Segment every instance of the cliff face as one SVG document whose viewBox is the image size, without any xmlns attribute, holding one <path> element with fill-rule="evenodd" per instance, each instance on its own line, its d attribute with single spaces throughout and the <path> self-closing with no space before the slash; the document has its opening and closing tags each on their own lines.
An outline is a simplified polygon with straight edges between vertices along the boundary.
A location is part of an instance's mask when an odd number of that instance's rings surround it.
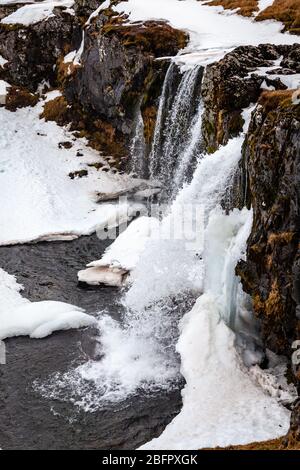
<svg viewBox="0 0 300 470">
<path fill-rule="evenodd" d="M 244 290 L 252 295 L 255 313 L 262 321 L 265 345 L 278 353 L 292 354 L 291 345 L 293 341 L 300 338 L 300 323 L 296 313 L 297 305 L 299 313 L 300 303 L 300 191 L 300 104 L 292 101 L 292 91 L 284 92 L 267 92 L 263 93 L 253 114 L 243 150 L 243 168 L 246 186 L 242 190 L 246 195 L 247 203 L 253 207 L 254 219 L 251 235 L 248 241 L 247 260 L 239 263 L 237 271 L 242 279 Z"/>
<path fill-rule="evenodd" d="M 167 60 L 155 60 L 158 58 L 176 55 L 178 51 L 186 45 L 188 38 L 185 33 L 174 29 L 164 22 L 149 21 L 126 26 L 127 16 L 115 13 L 112 6 L 101 11 L 91 18 L 92 13 L 99 7 L 99 1 L 75 0 L 75 16 L 71 14 L 63 8 L 55 8 L 53 17 L 29 26 L 0 24 L 0 55 L 8 61 L 0 71 L 0 77 L 25 91 L 35 92 L 40 83 L 47 82 L 50 87 L 59 87 L 64 97 L 47 104 L 43 117 L 65 124 L 71 122 L 72 129 L 78 131 L 80 136 L 87 137 L 94 148 L 119 158 L 119 163 L 126 167 L 130 145 L 135 129 L 137 111 L 141 109 L 144 122 L 146 144 L 150 147 L 153 135 L 159 99 L 168 64 Z M 7 8 L 0 6 L 0 15 L 7 15 Z M 69 60 L 64 58 L 74 51 Z"/>
<path fill-rule="evenodd" d="M 80 27 L 75 17 L 64 11 L 64 9 L 56 9 L 54 16 L 45 21 L 27 26 L 0 24 L 0 55 L 8 61 L 2 71 L 0 67 L 0 78 L 5 78 L 9 83 L 27 88 L 31 91 L 35 91 L 38 85 L 45 80 L 49 82 L 51 86 L 56 86 L 56 74 L 55 69 L 56 63 L 60 56 L 77 47 L 80 42 Z M 3 7 L 0 7 L 0 17 L 2 10 Z"/>
<path fill-rule="evenodd" d="M 283 90 L 287 88 L 277 75 L 298 73 L 300 61 L 300 45 L 296 44 L 292 46 L 276 46 L 265 44 L 257 47 L 249 46 L 242 46 L 237 48 L 218 62 L 209 65 L 206 69 L 202 87 L 202 92 L 205 109 L 203 121 L 203 134 L 207 150 L 212 153 L 221 145 L 226 144 L 229 138 L 237 136 L 243 128 L 242 110 L 250 105 L 256 103 L 262 91 L 261 87 L 263 82 L 277 90 Z M 259 67 L 271 67 L 277 59 L 279 63 L 275 78 L 270 72 L 263 73 L 259 72 Z"/>
</svg>

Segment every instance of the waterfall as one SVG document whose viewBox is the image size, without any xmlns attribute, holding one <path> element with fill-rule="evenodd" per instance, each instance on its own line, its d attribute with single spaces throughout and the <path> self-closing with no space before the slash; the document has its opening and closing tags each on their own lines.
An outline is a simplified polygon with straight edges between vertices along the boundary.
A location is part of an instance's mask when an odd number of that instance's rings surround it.
<svg viewBox="0 0 300 470">
<path fill-rule="evenodd" d="M 130 150 L 131 172 L 132 172 L 141 178 L 145 178 L 146 174 L 147 168 L 145 160 L 146 146 L 144 132 L 144 123 L 140 108 L 140 104 L 136 113 L 134 136 L 132 140 Z"/>
<path fill-rule="evenodd" d="M 159 234 L 149 241 L 132 275 L 132 285 L 125 293 L 122 300 L 124 312 L 121 323 L 114 319 L 106 312 L 102 312 L 99 318 L 99 361 L 91 361 L 64 375 L 63 379 L 55 377 L 50 387 L 52 396 L 65 396 L 71 389 L 74 402 L 88 410 L 103 406 L 109 402 L 118 402 L 140 390 L 149 393 L 178 386 L 180 365 L 176 348 L 179 335 L 178 325 L 183 315 L 188 312 L 202 292 L 211 292 L 221 317 L 229 326 L 236 323 L 238 304 L 238 281 L 235 277 L 234 270 L 236 262 L 242 254 L 242 247 L 249 225 L 250 211 L 237 211 L 227 217 L 221 209 L 222 197 L 230 184 L 241 156 L 243 135 L 232 140 L 212 155 L 204 155 L 199 159 L 192 181 L 181 190 L 171 205 L 169 213 L 161 220 Z M 182 237 L 175 236 L 188 217 L 196 231 L 187 230 Z M 93 383 L 93 390 L 86 393 L 87 384 Z M 79 398 L 74 398 L 74 387 Z M 61 387 L 56 387 L 58 379 Z"/>
<path fill-rule="evenodd" d="M 135 269 L 131 274 L 131 285 L 124 293 L 122 300 L 123 316 L 121 321 L 113 318 L 109 312 L 100 312 L 99 321 L 98 360 L 92 360 L 62 375 L 56 374 L 48 383 L 38 387 L 43 394 L 62 400 L 71 395 L 73 403 L 89 411 L 122 401 L 141 392 L 144 396 L 178 387 L 183 375 L 187 384 L 183 394 L 184 407 L 178 418 L 166 430 L 157 444 L 158 448 L 171 448 L 173 435 L 178 443 L 181 438 L 181 428 L 188 437 L 189 424 L 196 405 L 198 419 L 194 426 L 202 432 L 182 445 L 181 449 L 186 446 L 228 444 L 233 432 L 233 441 L 239 442 L 240 436 L 247 441 L 256 436 L 269 438 L 268 429 L 274 430 L 286 417 L 275 400 L 270 403 L 265 393 L 252 382 L 240 359 L 250 366 L 260 361 L 262 353 L 256 345 L 257 326 L 253 319 L 249 298 L 243 293 L 238 279 L 235 274 L 235 267 L 239 259 L 245 256 L 245 248 L 252 224 L 252 212 L 246 208 L 226 213 L 222 208 L 222 200 L 232 185 L 241 155 L 242 146 L 249 121 L 249 109 L 243 113 L 245 123 L 244 132 L 211 155 L 200 153 L 202 104 L 200 99 L 192 98 L 202 72 L 198 67 L 179 75 L 178 69 L 171 65 L 167 74 L 160 106 L 152 154 L 152 174 L 164 178 L 164 173 L 158 169 L 163 165 L 163 151 L 168 148 L 167 159 L 172 155 L 177 159 L 171 174 L 179 189 L 169 188 L 174 196 L 153 237 L 149 239 Z M 185 169 L 196 156 L 196 166 L 191 182 L 185 184 Z M 224 406 L 218 390 L 220 381 L 226 395 Z M 138 118 L 136 135 L 142 132 L 142 124 Z M 132 149 L 140 149 L 140 141 L 137 137 Z M 170 181 L 168 172 L 163 182 L 167 186 Z M 262 431 L 257 433 L 256 419 Z M 193 113 L 186 109 L 193 104 Z M 221 418 L 217 434 L 215 427 Z M 168 95 L 171 89 L 175 90 L 173 95 Z M 184 116 L 180 120 L 180 108 Z M 272 414 L 268 413 L 269 404 Z M 215 415 L 215 403 L 218 411 Z"/>
<path fill-rule="evenodd" d="M 171 63 L 166 76 L 160 101 L 152 149 L 150 156 L 150 177 L 162 181 L 165 188 L 165 194 L 168 198 L 172 198 L 176 193 L 180 187 L 193 173 L 192 163 L 199 152 L 201 147 L 201 121 L 202 111 L 200 90 L 203 74 L 203 66 L 196 66 L 191 69 L 181 73 L 176 64 Z"/>
</svg>

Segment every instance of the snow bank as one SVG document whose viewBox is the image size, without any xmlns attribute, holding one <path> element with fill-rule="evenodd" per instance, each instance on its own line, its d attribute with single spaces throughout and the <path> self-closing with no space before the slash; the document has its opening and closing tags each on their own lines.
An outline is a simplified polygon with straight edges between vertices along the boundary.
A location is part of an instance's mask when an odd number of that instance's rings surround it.
<svg viewBox="0 0 300 470">
<path fill-rule="evenodd" d="M 46 122 L 38 118 L 43 108 L 40 102 L 35 108 L 24 108 L 12 113 L 2 108 L 0 110 L 0 194 L 2 203 L 0 209 L 0 245 L 42 240 L 68 240 L 93 233 L 99 227 L 105 227 L 107 223 L 118 225 L 120 221 L 128 220 L 141 208 L 140 204 L 126 202 L 97 204 L 94 199 L 95 192 L 109 193 L 127 188 L 137 183 L 128 176 L 99 171 L 89 165 L 96 162 L 106 163 L 98 153 L 87 146 L 84 139 L 75 139 L 72 133 L 52 122 Z M 70 179 L 68 173 L 84 169 L 88 171 L 88 177 Z M 69 141 L 73 146 L 69 149 L 58 145 Z"/>
<path fill-rule="evenodd" d="M 0 105 L 5 105 L 6 101 L 7 93 L 8 95 L 8 90 L 10 87 L 10 86 L 6 81 L 2 80 L 0 80 Z"/>
<path fill-rule="evenodd" d="M 8 61 L 5 59 L 0 55 L 0 67 L 3 67 Z"/>
<path fill-rule="evenodd" d="M 134 21 L 154 19 L 164 19 L 169 21 L 173 27 L 189 31 L 191 39 L 190 43 L 178 60 L 191 65 L 198 64 L 207 64 L 219 59 L 227 52 L 233 48 L 242 45 L 257 45 L 261 43 L 284 44 L 292 44 L 299 41 L 298 36 L 280 33 L 283 28 L 282 24 L 274 21 L 262 22 L 255 22 L 250 18 L 246 18 L 233 14 L 229 15 L 219 14 L 223 11 L 222 7 L 212 7 L 196 0 L 131 0 L 120 3 L 116 8 L 119 12 L 124 11 L 130 15 L 130 20 Z"/>
<path fill-rule="evenodd" d="M 74 5 L 74 0 L 57 0 L 53 1 L 47 1 L 26 5 L 20 8 L 11 14 L 1 20 L 1 23 L 6 24 L 21 24 L 27 26 L 40 22 L 54 16 L 53 11 L 54 7 L 64 7 L 68 9 Z M 9 2 L 3 2 L 4 5 Z"/>
<path fill-rule="evenodd" d="M 98 261 L 94 261 L 87 265 L 88 269 L 78 272 L 78 280 L 91 285 L 98 285 L 103 284 L 120 287 L 124 284 L 125 276 L 136 267 L 140 257 L 145 248 L 147 242 L 154 236 L 159 225 L 159 221 L 155 218 L 141 217 L 131 223 L 127 229 L 122 233 L 106 251 L 102 258 Z"/>
<path fill-rule="evenodd" d="M 61 302 L 49 301 L 44 301 L 31 303 L 29 300 L 23 298 L 20 293 L 23 287 L 18 284 L 14 276 L 8 274 L 0 268 L 0 339 L 16 336 L 29 336 L 32 338 L 43 338 L 50 335 L 55 331 L 89 326 L 95 324 L 96 320 L 92 317 L 84 313 L 84 311 L 78 307 Z"/>
<path fill-rule="evenodd" d="M 253 382 L 241 363 L 234 346 L 234 334 L 220 319 L 220 308 L 211 294 L 206 294 L 200 297 L 192 311 L 185 316 L 181 324 L 181 336 L 177 348 L 182 358 L 182 372 L 187 382 L 186 386 L 183 392 L 183 407 L 180 413 L 165 430 L 160 437 L 143 446 L 142 449 L 194 449 L 239 444 L 270 439 L 284 435 L 289 427 L 289 412 L 278 404 L 276 400 L 264 393 L 263 389 Z"/>
<path fill-rule="evenodd" d="M 192 449 L 240 444 L 256 441 L 271 439 L 284 435 L 288 431 L 290 413 L 278 403 L 277 399 L 266 392 L 263 387 L 263 379 L 259 383 L 253 379 L 253 374 L 242 363 L 235 346 L 236 335 L 229 327 L 239 320 L 240 305 L 236 290 L 239 281 L 234 272 L 237 262 L 244 254 L 247 239 L 251 230 L 252 222 L 252 212 L 245 210 L 241 211 L 235 210 L 227 216 L 220 208 L 212 209 L 206 230 L 204 256 L 206 269 L 205 284 L 205 292 L 197 301 L 191 312 L 184 316 L 180 324 L 180 337 L 176 348 L 181 357 L 181 372 L 187 383 L 182 393 L 183 399 L 183 407 L 180 413 L 165 430 L 160 437 L 145 445 L 143 449 Z"/>
</svg>

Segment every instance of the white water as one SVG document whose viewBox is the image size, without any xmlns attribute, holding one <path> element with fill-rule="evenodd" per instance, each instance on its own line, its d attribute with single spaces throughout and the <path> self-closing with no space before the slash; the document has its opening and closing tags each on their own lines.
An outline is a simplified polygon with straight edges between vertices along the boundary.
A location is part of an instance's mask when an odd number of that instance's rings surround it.
<svg viewBox="0 0 300 470">
<path fill-rule="evenodd" d="M 175 64 L 171 62 L 165 81 L 159 106 L 157 122 L 154 136 L 153 147 L 150 156 L 150 175 L 152 179 L 157 179 L 163 182 L 166 190 L 169 197 L 177 191 L 184 180 L 196 148 L 201 138 L 201 117 L 200 88 L 203 69 L 201 66 L 197 66 L 185 72 L 181 73 Z M 179 86 L 176 90 L 176 82 L 179 77 L 181 74 Z M 176 91 L 174 95 L 174 88 Z"/>
<path fill-rule="evenodd" d="M 145 161 L 145 155 L 146 145 L 144 133 L 144 123 L 140 108 L 139 106 L 136 118 L 134 137 L 131 144 L 130 153 L 131 167 L 131 171 L 140 177 L 145 177 L 146 168 Z"/>
<path fill-rule="evenodd" d="M 212 155 L 198 155 L 198 164 L 191 183 L 182 189 L 160 224 L 159 235 L 148 241 L 132 276 L 132 285 L 123 298 L 124 316 L 120 323 L 101 311 L 99 318 L 99 353 L 103 359 L 92 361 L 62 376 L 54 375 L 48 384 L 35 384 L 42 393 L 53 398 L 65 399 L 72 392 L 72 402 L 86 410 L 92 411 L 110 402 L 120 402 L 142 390 L 147 393 L 178 386 L 180 378 L 177 352 L 181 357 L 181 372 L 187 383 L 183 393 L 183 408 L 180 414 L 167 428 L 160 438 L 148 444 L 145 448 L 189 448 L 232 444 L 275 437 L 284 434 L 288 428 L 289 412 L 281 407 L 275 399 L 265 393 L 242 363 L 235 347 L 235 335 L 231 329 L 236 327 L 250 339 L 255 337 L 256 326 L 251 316 L 248 299 L 242 292 L 235 274 L 235 266 L 244 253 L 247 239 L 252 225 L 252 213 L 246 209 L 225 214 L 220 207 L 220 201 L 230 186 L 240 158 L 244 135 L 240 135 Z M 199 107 L 193 119 L 194 126 L 182 154 L 187 164 L 198 137 L 195 129 L 201 120 Z M 260 360 L 260 353 L 246 341 L 242 354 L 249 366 Z M 189 227 L 184 231 L 184 237 L 177 237 L 187 218 L 193 222 L 196 232 Z M 190 78 L 195 76 L 195 69 L 184 76 L 185 87 L 191 85 Z M 249 121 L 250 110 L 244 111 L 245 132 Z M 187 92 L 179 87 L 180 95 L 185 96 Z M 172 145 L 166 137 L 167 149 Z M 189 311 L 198 296 L 194 309 Z M 173 135 L 179 136 L 175 128 Z"/>
</svg>

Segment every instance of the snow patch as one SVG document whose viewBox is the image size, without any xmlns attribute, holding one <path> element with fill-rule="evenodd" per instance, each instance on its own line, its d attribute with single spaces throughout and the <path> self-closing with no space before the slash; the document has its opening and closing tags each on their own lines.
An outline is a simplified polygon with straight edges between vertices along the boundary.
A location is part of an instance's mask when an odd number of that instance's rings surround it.
<svg viewBox="0 0 300 470">
<path fill-rule="evenodd" d="M 277 21 L 256 22 L 251 18 L 242 17 L 236 14 L 227 15 L 221 14 L 224 8 L 208 6 L 203 2 L 195 0 L 187 0 L 183 1 L 177 0 L 130 0 L 126 2 L 122 2 L 114 8 L 118 11 L 128 13 L 131 21 L 162 20 L 168 20 L 173 27 L 187 31 L 190 35 L 190 42 L 186 49 L 176 58 L 190 66 L 197 64 L 205 65 L 219 59 L 235 47 L 242 45 L 252 45 L 256 46 L 262 43 L 283 44 L 292 44 L 300 41 L 296 36 L 280 33 L 284 26 Z"/>
<path fill-rule="evenodd" d="M 32 303 L 21 296 L 22 286 L 18 284 L 14 276 L 11 276 L 0 268 L 0 340 L 15 336 L 29 336 L 32 338 L 43 338 L 53 333 L 54 331 L 85 327 L 96 324 L 96 320 L 92 317 L 84 312 L 81 308 L 61 302 L 49 301 L 36 302 Z"/>
<path fill-rule="evenodd" d="M 6 103 L 6 99 L 8 92 L 8 91 L 11 86 L 6 81 L 2 80 L 0 80 L 0 105 L 5 105 Z"/>
<path fill-rule="evenodd" d="M 54 16 L 53 11 L 55 7 L 63 7 L 67 10 L 64 11 L 71 12 L 70 8 L 74 5 L 74 0 L 57 0 L 53 1 L 45 1 L 37 3 L 26 5 L 20 8 L 11 14 L 1 20 L 1 23 L 6 24 L 20 24 L 26 26 L 32 25 L 48 19 L 53 16 Z M 8 4 L 6 2 L 2 4 Z M 22 3 L 21 1 L 16 3 Z"/>
<path fill-rule="evenodd" d="M 127 188 L 136 181 L 128 176 L 99 171 L 88 165 L 98 162 L 106 163 L 98 153 L 87 146 L 85 139 L 75 139 L 72 133 L 54 123 L 39 119 L 39 115 L 42 111 L 42 102 L 35 107 L 19 109 L 14 114 L 1 107 L 0 114 L 1 137 L 0 142 L 0 192 L 2 204 L 0 210 L 0 245 L 6 245 L 41 240 L 69 240 L 84 235 L 88 235 L 108 224 L 117 226 L 121 222 L 132 218 L 138 210 L 141 210 L 141 204 L 127 202 L 98 204 L 94 200 L 94 194 L 100 191 L 110 193 Z M 71 180 L 67 174 L 82 169 L 88 170 L 88 176 Z M 72 143 L 72 148 L 65 148 L 59 144 L 67 141 Z M 51 98 L 56 97 L 58 93 L 52 92 Z"/>
</svg>

